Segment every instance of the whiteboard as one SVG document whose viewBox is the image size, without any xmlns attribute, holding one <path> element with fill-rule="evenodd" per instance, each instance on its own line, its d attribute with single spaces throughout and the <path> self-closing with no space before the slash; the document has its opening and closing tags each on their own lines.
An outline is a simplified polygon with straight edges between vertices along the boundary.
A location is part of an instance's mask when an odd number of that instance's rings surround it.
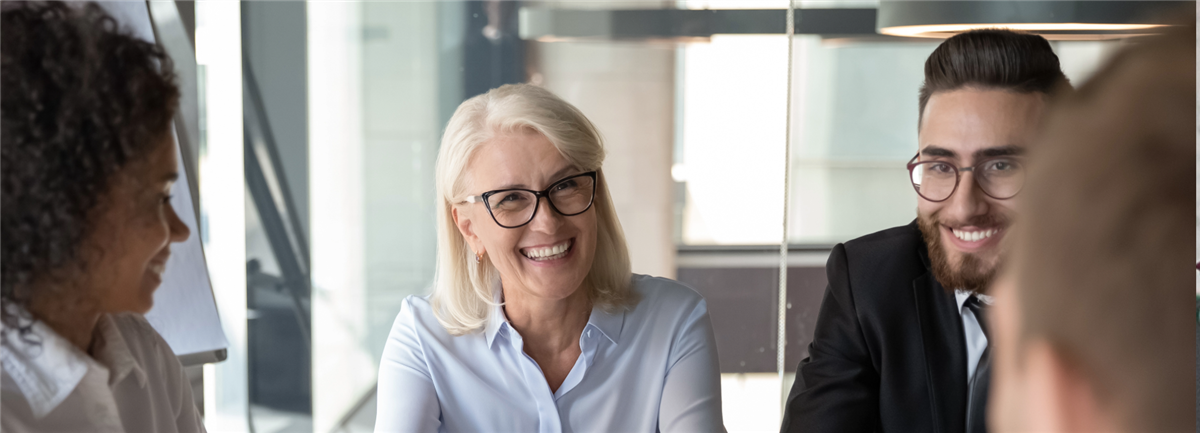
<svg viewBox="0 0 1200 433">
<path fill-rule="evenodd" d="M 171 245 L 171 255 L 167 263 L 162 282 L 154 295 L 154 306 L 144 317 L 163 337 L 185 364 L 220 361 L 224 359 L 224 350 L 229 345 L 220 323 L 203 250 L 196 211 L 190 185 L 195 179 L 189 179 L 182 150 L 177 135 L 175 140 L 179 178 L 173 186 L 171 203 L 176 213 L 192 232 L 186 241 Z M 152 42 L 156 40 L 146 1 L 126 2 L 105 2 L 100 4 L 124 26 L 135 35 Z M 195 103 L 195 101 L 181 101 L 181 103 Z"/>
</svg>

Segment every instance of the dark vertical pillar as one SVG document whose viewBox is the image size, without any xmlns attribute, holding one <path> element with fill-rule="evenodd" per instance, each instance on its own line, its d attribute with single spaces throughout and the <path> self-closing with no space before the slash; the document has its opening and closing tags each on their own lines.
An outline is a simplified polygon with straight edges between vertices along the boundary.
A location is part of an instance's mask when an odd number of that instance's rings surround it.
<svg viewBox="0 0 1200 433">
<path fill-rule="evenodd" d="M 526 82 L 525 59 L 525 46 L 518 33 L 518 12 L 522 2 L 514 1 L 484 0 L 485 1 L 466 1 L 464 12 L 466 25 L 464 29 L 462 73 L 462 100 L 484 93 L 491 89 L 505 84 Z"/>
</svg>

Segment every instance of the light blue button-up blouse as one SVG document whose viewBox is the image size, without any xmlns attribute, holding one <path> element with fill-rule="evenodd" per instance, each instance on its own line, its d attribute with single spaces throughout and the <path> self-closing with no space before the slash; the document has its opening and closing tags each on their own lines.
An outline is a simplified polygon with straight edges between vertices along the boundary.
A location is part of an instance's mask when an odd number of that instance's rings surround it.
<svg viewBox="0 0 1200 433">
<path fill-rule="evenodd" d="M 438 322 L 426 297 L 408 296 L 394 322 L 380 364 L 376 432 L 702 432 L 725 431 L 722 425 L 718 357 L 705 301 L 698 293 L 676 281 L 634 274 L 632 287 L 642 298 L 635 307 L 612 314 L 594 308 L 580 338 L 581 355 L 558 390 L 552 393 L 538 364 L 524 352 L 522 336 L 508 324 L 501 307 L 494 308 L 484 331 L 452 337 Z"/>
</svg>

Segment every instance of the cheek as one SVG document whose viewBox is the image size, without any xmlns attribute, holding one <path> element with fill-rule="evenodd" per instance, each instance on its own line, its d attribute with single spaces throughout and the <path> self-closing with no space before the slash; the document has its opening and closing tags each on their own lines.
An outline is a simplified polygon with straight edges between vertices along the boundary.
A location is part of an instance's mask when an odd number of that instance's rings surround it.
<svg viewBox="0 0 1200 433">
<path fill-rule="evenodd" d="M 160 208 L 159 210 L 149 211 L 145 213 L 144 224 L 139 225 L 139 230 L 138 237 L 142 239 L 140 242 L 144 251 L 151 252 L 152 255 L 160 250 L 165 246 L 169 244 L 170 234 L 170 228 L 164 212 Z"/>
<path fill-rule="evenodd" d="M 1008 200 L 993 200 L 991 201 L 993 213 L 995 213 L 1003 216 L 1011 222 L 1013 218 L 1017 213 L 1017 204 L 1016 200 L 1010 199 Z"/>
<path fill-rule="evenodd" d="M 918 215 L 925 218 L 929 218 L 940 210 L 945 205 L 942 203 L 938 203 L 929 201 L 918 197 L 917 204 Z"/>
<path fill-rule="evenodd" d="M 170 230 L 165 218 L 155 212 L 143 212 L 141 216 L 134 219 L 134 224 L 127 225 L 120 237 L 124 247 L 123 260 L 127 267 L 126 272 L 141 274 L 145 271 L 145 266 L 169 244 Z"/>
<path fill-rule="evenodd" d="M 493 222 L 489 220 L 485 222 L 489 225 L 482 227 L 477 227 L 476 234 L 483 245 L 487 254 L 491 255 L 495 258 L 512 254 L 519 254 L 516 247 L 519 240 L 522 229 L 508 229 L 500 227 Z"/>
<path fill-rule="evenodd" d="M 586 252 L 589 257 L 594 255 L 595 249 L 597 244 L 598 232 L 598 223 L 595 211 L 590 211 L 578 217 L 588 217 L 586 218 L 578 218 L 574 223 L 578 238 L 589 249 Z"/>
</svg>

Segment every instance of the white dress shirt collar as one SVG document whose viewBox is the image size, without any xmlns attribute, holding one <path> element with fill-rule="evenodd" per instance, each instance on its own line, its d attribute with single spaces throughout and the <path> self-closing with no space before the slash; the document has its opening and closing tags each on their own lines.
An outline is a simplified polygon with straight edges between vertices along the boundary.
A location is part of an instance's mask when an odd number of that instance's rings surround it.
<svg viewBox="0 0 1200 433">
<path fill-rule="evenodd" d="M 993 302 L 993 296 L 981 294 L 975 294 L 969 291 L 961 289 L 956 289 L 955 293 L 958 309 L 961 312 L 967 299 L 974 295 L 984 304 L 990 306 Z"/>
<path fill-rule="evenodd" d="M 84 377 L 90 367 L 108 374 L 108 382 L 110 386 L 119 382 L 131 373 L 135 375 L 139 385 L 144 388 L 147 380 L 145 370 L 131 353 L 127 344 L 113 322 L 111 316 L 104 314 L 99 318 L 94 334 L 96 339 L 95 359 L 80 350 L 41 321 L 35 321 L 27 335 L 21 336 L 18 330 L 5 328 L 0 333 L 0 358 L 4 371 L 12 377 L 29 404 L 34 416 L 40 418 L 51 412 L 69 396 Z"/>
<path fill-rule="evenodd" d="M 594 328 L 614 344 L 618 344 L 623 326 L 626 311 L 623 309 L 615 313 L 610 313 L 597 306 L 593 308 L 584 332 L 588 333 L 590 328 Z M 485 329 L 485 335 L 488 346 L 491 347 L 497 335 L 503 333 L 507 335 L 511 326 L 508 322 L 503 307 L 503 298 L 501 290 L 497 285 L 494 296 L 495 304 L 491 309 Z"/>
</svg>

